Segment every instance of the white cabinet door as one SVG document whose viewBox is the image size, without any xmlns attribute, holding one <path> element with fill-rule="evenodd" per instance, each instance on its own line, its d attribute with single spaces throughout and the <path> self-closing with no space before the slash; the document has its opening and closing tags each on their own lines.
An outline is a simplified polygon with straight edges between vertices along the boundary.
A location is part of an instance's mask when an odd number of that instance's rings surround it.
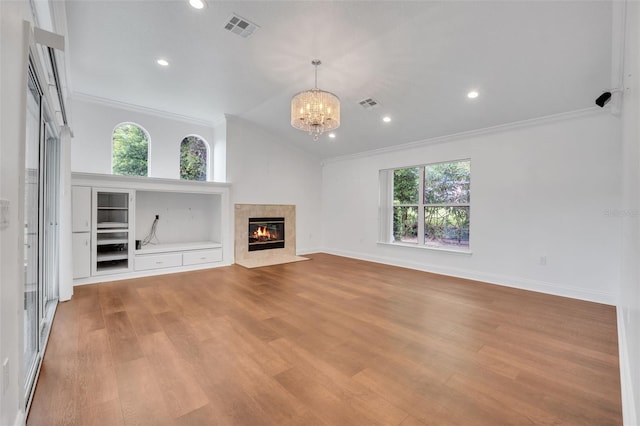
<svg viewBox="0 0 640 426">
<path fill-rule="evenodd" d="M 91 232 L 91 197 L 92 199 L 91 187 L 83 186 L 72 186 L 72 232 Z"/>
<path fill-rule="evenodd" d="M 91 255 L 90 232 L 83 232 L 81 233 L 72 233 L 72 240 L 73 264 L 73 278 L 76 279 L 89 277 L 91 269 Z"/>
</svg>

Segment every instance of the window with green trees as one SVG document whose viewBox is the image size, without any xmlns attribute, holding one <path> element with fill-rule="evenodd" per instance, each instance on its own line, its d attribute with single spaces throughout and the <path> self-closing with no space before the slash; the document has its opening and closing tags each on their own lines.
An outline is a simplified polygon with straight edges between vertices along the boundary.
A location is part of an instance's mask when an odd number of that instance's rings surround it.
<svg viewBox="0 0 640 426">
<path fill-rule="evenodd" d="M 188 136 L 183 139 L 180 146 L 180 179 L 188 180 L 205 181 L 207 180 L 207 174 L 208 148 L 206 142 L 200 138 L 192 135 L 193 136 Z"/>
<path fill-rule="evenodd" d="M 398 169 L 393 171 L 393 193 L 394 197 L 393 204 L 393 233 L 395 241 L 417 243 L 418 241 L 418 220 L 419 202 L 420 168 L 406 168 L 404 169 Z"/>
<path fill-rule="evenodd" d="M 112 139 L 112 173 L 117 175 L 148 176 L 148 161 L 149 139 L 147 132 L 141 127 L 133 123 L 124 123 L 115 128 Z"/>
<path fill-rule="evenodd" d="M 397 242 L 421 244 L 432 247 L 469 248 L 470 220 L 470 160 L 457 161 L 438 163 L 417 167 L 397 169 L 393 170 L 393 240 Z"/>
</svg>

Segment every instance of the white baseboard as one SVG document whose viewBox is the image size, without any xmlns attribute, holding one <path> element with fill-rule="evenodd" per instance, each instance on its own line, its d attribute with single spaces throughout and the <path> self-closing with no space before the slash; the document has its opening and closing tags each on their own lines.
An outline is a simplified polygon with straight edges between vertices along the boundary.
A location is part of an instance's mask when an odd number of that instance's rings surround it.
<svg viewBox="0 0 640 426">
<path fill-rule="evenodd" d="M 304 248 L 302 249 L 298 249 L 296 250 L 296 254 L 302 256 L 310 254 L 322 252 L 322 250 L 318 248 Z"/>
<path fill-rule="evenodd" d="M 617 310 L 618 344 L 619 348 L 619 361 L 621 385 L 621 390 L 623 417 L 623 424 L 629 426 L 635 426 L 640 424 L 640 420 L 637 416 L 633 389 L 629 355 L 626 334 L 626 328 L 623 316 L 622 308 L 618 305 Z"/>
<path fill-rule="evenodd" d="M 444 267 L 440 265 L 413 262 L 400 259 L 375 256 L 360 253 L 341 250 L 324 249 L 320 251 L 330 254 L 401 267 L 450 276 L 478 281 L 509 287 L 566 297 L 610 305 L 615 305 L 615 298 L 613 294 L 595 291 L 591 291 L 571 286 L 560 284 L 498 274 L 480 272 L 456 268 Z"/>
<path fill-rule="evenodd" d="M 233 265 L 233 262 L 223 261 L 222 262 L 210 263 L 157 269 L 141 271 L 135 271 L 123 273 L 107 274 L 85 278 L 75 279 L 73 283 L 74 287 L 77 286 L 107 282 L 162 275 L 216 268 Z"/>
</svg>

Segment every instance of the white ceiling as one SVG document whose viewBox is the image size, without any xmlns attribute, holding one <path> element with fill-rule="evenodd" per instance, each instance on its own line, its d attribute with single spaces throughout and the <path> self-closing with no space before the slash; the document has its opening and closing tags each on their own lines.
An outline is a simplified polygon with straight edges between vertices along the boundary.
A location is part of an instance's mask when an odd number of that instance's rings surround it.
<svg viewBox="0 0 640 426">
<path fill-rule="evenodd" d="M 75 92 L 215 122 L 221 121 L 226 113 L 236 115 L 263 127 L 286 143 L 302 147 L 323 159 L 549 115 L 592 107 L 595 97 L 611 87 L 612 3 L 608 1 L 447 1 L 210 1 L 205 9 L 197 11 L 184 1 L 136 1 L 66 0 L 69 36 L 70 84 Z M 317 86 L 337 94 L 342 102 L 342 125 L 333 141 L 324 135 L 318 142 L 289 124 L 290 96 L 313 86 L 313 68 L 309 62 L 316 57 L 322 60 Z M 223 29 L 226 20 L 234 12 L 261 26 L 253 36 L 245 40 Z M 382 104 L 374 110 L 364 110 L 357 102 L 371 96 Z M 159 56 L 168 59 L 172 65 L 163 69 L 154 62 Z M 466 93 L 474 88 L 481 94 L 476 100 L 467 100 Z M 385 114 L 394 120 L 386 125 L 380 120 Z"/>
</svg>

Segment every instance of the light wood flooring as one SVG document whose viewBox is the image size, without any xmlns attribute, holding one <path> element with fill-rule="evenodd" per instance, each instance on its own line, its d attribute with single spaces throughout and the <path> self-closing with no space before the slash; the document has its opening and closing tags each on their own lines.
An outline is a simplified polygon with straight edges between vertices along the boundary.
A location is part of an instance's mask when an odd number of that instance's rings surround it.
<svg viewBox="0 0 640 426">
<path fill-rule="evenodd" d="M 477 425 L 535 424 L 618 425 L 622 423 L 615 308 L 607 306 L 316 253 L 310 261 L 249 270 L 237 265 L 209 270 L 76 287 L 73 299 L 59 305 L 27 424 L 31 425 L 420 425 L 424 424 Z"/>
</svg>

